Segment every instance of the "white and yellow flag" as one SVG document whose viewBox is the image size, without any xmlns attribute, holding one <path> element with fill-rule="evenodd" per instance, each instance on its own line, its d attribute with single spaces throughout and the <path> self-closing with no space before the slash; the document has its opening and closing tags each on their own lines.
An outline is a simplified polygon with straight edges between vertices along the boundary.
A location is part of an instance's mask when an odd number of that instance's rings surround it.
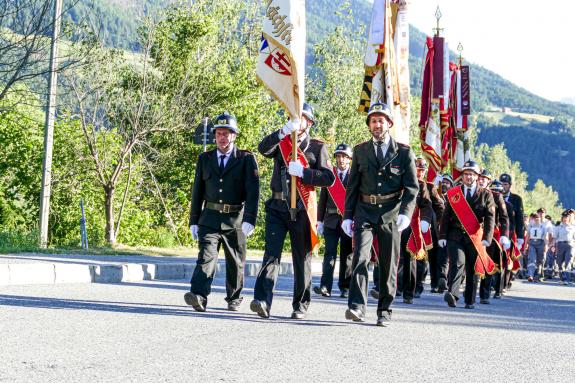
<svg viewBox="0 0 575 383">
<path fill-rule="evenodd" d="M 304 101 L 305 53 L 306 41 L 305 0 L 264 0 L 265 9 L 260 50 L 256 73 L 259 80 L 285 108 L 291 118 L 300 118 Z"/>
<path fill-rule="evenodd" d="M 359 109 L 360 113 L 367 113 L 371 104 L 378 102 L 387 103 L 394 116 L 394 124 L 390 132 L 391 136 L 400 143 L 409 144 L 410 108 L 410 85 L 408 59 L 409 54 L 408 0 L 373 0 L 372 16 L 364 60 L 365 70 L 364 82 L 362 89 Z"/>
</svg>

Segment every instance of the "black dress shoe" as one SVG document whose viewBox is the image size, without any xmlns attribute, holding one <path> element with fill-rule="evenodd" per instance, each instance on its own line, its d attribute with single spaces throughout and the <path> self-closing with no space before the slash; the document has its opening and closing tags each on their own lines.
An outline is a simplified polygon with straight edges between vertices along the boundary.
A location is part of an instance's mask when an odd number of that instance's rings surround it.
<svg viewBox="0 0 575 383">
<path fill-rule="evenodd" d="M 439 293 L 439 289 L 436 287 L 432 288 L 431 287 L 430 293 L 437 294 L 435 293 Z"/>
<path fill-rule="evenodd" d="M 262 301 L 257 300 L 253 300 L 250 304 L 250 310 L 254 312 L 259 316 L 263 318 L 269 318 L 270 314 L 269 315 L 269 310 L 266 303 Z"/>
<path fill-rule="evenodd" d="M 409 298 L 404 298 L 403 301 L 403 303 L 408 304 L 413 304 L 413 299 Z"/>
<path fill-rule="evenodd" d="M 365 320 L 365 316 L 361 311 L 354 309 L 348 308 L 345 313 L 345 318 L 349 320 L 351 320 L 355 322 L 364 322 Z"/>
<path fill-rule="evenodd" d="M 205 312 L 206 310 L 205 303 L 203 298 L 191 292 L 187 292 L 184 296 L 185 303 L 193 307 L 193 309 L 199 312 Z"/>
<path fill-rule="evenodd" d="M 414 295 L 414 298 L 421 298 L 422 293 L 418 291 L 416 291 Z"/>
<path fill-rule="evenodd" d="M 379 316 L 377 320 L 376 325 L 380 327 L 388 327 L 391 323 L 391 318 L 388 316 Z"/>
<path fill-rule="evenodd" d="M 447 302 L 448 306 L 451 307 L 456 307 L 456 299 L 450 292 L 446 292 L 444 295 L 444 301 Z"/>
<path fill-rule="evenodd" d="M 487 299 L 480 299 L 480 304 L 490 304 L 490 301 Z"/>
<path fill-rule="evenodd" d="M 348 298 L 349 296 L 349 290 L 347 289 L 345 289 L 341 291 L 340 297 L 343 298 Z"/>
<path fill-rule="evenodd" d="M 501 294 L 499 293 L 495 293 L 493 297 L 495 299 L 501 299 Z"/>
<path fill-rule="evenodd" d="M 379 300 L 379 291 L 373 288 L 370 290 L 370 294 L 374 299 Z"/>
<path fill-rule="evenodd" d="M 300 320 L 305 318 L 306 317 L 306 313 L 300 310 L 294 310 L 291 315 L 291 319 L 296 319 Z"/>
<path fill-rule="evenodd" d="M 475 309 L 475 306 L 472 304 L 466 304 L 465 307 L 465 309 Z"/>
<path fill-rule="evenodd" d="M 326 297 L 330 297 L 331 295 L 325 286 L 315 286 L 313 289 L 316 294 L 321 295 Z"/>
<path fill-rule="evenodd" d="M 231 311 L 238 311 L 239 309 L 240 303 L 241 305 L 241 300 L 237 301 L 234 301 L 228 302 L 228 310 Z"/>
</svg>

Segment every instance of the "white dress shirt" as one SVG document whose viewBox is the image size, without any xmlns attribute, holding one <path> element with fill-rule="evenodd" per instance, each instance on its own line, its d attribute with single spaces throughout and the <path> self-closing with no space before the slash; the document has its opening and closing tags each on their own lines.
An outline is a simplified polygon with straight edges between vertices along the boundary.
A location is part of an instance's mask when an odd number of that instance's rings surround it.
<svg viewBox="0 0 575 383">
<path fill-rule="evenodd" d="M 464 196 L 467 197 L 468 190 L 470 190 L 470 195 L 472 198 L 475 194 L 477 187 L 477 183 L 475 183 L 470 187 L 464 185 Z"/>
<path fill-rule="evenodd" d="M 383 158 L 384 158 L 387 152 L 389 146 L 390 138 L 389 134 L 386 134 L 383 139 L 383 144 L 381 145 L 381 149 L 383 153 Z M 377 159 L 377 152 L 379 148 L 377 144 L 378 141 L 374 139 L 372 139 L 375 153 Z"/>
<path fill-rule="evenodd" d="M 234 148 L 233 142 L 230 146 L 229 150 L 225 153 L 220 152 L 219 148 L 218 150 L 217 148 L 217 164 L 218 168 L 220 166 L 221 156 L 223 155 L 227 156 L 224 159 L 224 167 L 226 166 L 228 161 L 229 161 L 231 155 Z"/>
</svg>

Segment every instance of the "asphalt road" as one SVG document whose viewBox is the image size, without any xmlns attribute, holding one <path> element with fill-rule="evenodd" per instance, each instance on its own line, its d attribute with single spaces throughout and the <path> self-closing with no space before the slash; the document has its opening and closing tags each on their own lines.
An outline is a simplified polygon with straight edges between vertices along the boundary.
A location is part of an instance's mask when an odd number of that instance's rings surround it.
<svg viewBox="0 0 575 383">
<path fill-rule="evenodd" d="M 140 283 L 31 286 L 0 286 L 0 382 L 331 382 L 346 381 L 422 382 L 466 382 L 573 381 L 575 377 L 575 286 L 560 286 L 554 283 L 537 284 L 517 283 L 507 297 L 488 306 L 479 305 L 475 311 L 448 308 L 439 296 L 426 293 L 412 305 L 395 303 L 392 327 L 377 328 L 374 301 L 370 307 L 366 324 L 357 324 L 344 320 L 345 303 L 343 299 L 314 297 L 307 320 L 299 321 L 290 320 L 292 279 L 284 277 L 278 287 L 270 320 L 261 319 L 248 310 L 254 279 L 248 278 L 245 302 L 238 313 L 225 311 L 223 280 L 216 280 L 207 313 L 197 313 L 183 303 L 183 295 L 188 288 L 188 281 L 170 282 L 153 281 Z"/>
</svg>

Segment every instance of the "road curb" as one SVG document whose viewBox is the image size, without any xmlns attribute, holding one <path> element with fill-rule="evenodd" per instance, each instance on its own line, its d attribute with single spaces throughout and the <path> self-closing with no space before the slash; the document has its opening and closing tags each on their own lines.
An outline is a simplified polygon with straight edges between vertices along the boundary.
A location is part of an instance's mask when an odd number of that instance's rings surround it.
<svg viewBox="0 0 575 383">
<path fill-rule="evenodd" d="M 16 263 L 0 264 L 0 286 L 17 285 L 59 284 L 80 283 L 110 283 L 137 282 L 147 280 L 173 280 L 190 279 L 195 267 L 195 262 L 183 263 L 136 263 L 114 264 L 96 264 L 44 262 L 36 263 Z M 258 260 L 247 260 L 244 268 L 246 277 L 257 277 L 262 262 Z M 291 262 L 281 262 L 279 275 L 286 276 L 293 276 L 293 266 Z M 216 268 L 216 274 L 225 275 L 225 261 L 219 261 Z M 321 273 L 321 262 L 312 262 L 312 274 Z"/>
</svg>

